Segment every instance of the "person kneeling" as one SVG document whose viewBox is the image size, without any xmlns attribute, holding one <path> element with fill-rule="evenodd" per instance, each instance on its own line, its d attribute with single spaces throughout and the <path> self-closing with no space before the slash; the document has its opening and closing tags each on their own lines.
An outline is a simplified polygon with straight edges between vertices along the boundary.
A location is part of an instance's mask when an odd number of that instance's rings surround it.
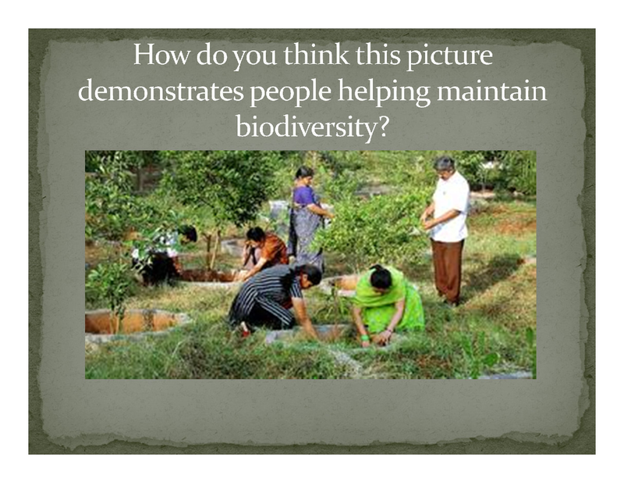
<svg viewBox="0 0 624 483">
<path fill-rule="evenodd" d="M 308 337 L 319 339 L 308 315 L 302 292 L 320 283 L 322 276 L 320 271 L 316 266 L 306 265 L 294 268 L 287 265 L 278 265 L 262 271 L 251 278 L 245 281 L 233 302 L 228 317 L 229 326 L 234 329 L 242 325 L 243 331 L 261 326 L 276 330 L 292 329 L 297 321 Z M 289 310 L 292 306 L 294 310 L 294 316 Z"/>
<path fill-rule="evenodd" d="M 250 278 L 259 272 L 270 267 L 281 264 L 288 264 L 288 259 L 287 248 L 284 242 L 275 234 L 271 232 L 266 232 L 259 227 L 256 227 L 249 230 L 246 235 L 246 246 L 244 250 L 242 262 L 243 269 L 237 277 L 237 281 L 244 281 Z"/>
<path fill-rule="evenodd" d="M 151 244 L 142 250 L 136 247 L 132 250 L 132 264 L 141 275 L 143 284 L 147 286 L 156 285 L 163 283 L 170 283 L 179 277 L 182 270 L 182 266 L 177 249 L 178 243 L 193 243 L 197 241 L 197 231 L 193 226 L 185 225 L 180 228 L 179 233 L 176 231 L 159 236 L 151 242 Z"/>
<path fill-rule="evenodd" d="M 422 329 L 424 325 L 424 313 L 420 297 L 415 287 L 407 281 L 403 273 L 392 267 L 384 267 L 376 265 L 358 279 L 352 311 L 353 319 L 360 338 L 362 347 L 369 347 L 371 342 L 380 345 L 387 345 L 396 330 Z"/>
</svg>

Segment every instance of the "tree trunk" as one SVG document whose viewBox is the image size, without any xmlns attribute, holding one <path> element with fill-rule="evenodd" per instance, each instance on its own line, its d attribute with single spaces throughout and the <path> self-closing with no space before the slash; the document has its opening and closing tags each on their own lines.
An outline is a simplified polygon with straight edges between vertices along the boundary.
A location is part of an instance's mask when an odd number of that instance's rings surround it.
<svg viewBox="0 0 624 483">
<path fill-rule="evenodd" d="M 219 250 L 219 246 L 221 235 L 221 233 L 219 229 L 218 229 L 216 233 L 215 242 L 213 250 L 212 257 L 210 265 L 210 270 L 214 270 L 215 263 L 218 250 Z"/>
<path fill-rule="evenodd" d="M 206 244 L 205 267 L 208 268 L 210 267 L 210 256 L 212 240 L 212 234 L 208 234 L 204 233 L 203 235 L 207 243 Z"/>
</svg>

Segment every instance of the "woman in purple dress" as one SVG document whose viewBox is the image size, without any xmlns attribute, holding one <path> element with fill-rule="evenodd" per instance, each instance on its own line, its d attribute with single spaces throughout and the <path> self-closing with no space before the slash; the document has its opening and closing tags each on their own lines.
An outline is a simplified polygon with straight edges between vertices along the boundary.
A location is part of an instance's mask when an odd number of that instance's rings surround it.
<svg viewBox="0 0 624 483">
<path fill-rule="evenodd" d="M 324 271 L 324 265 L 322 249 L 315 250 L 311 247 L 317 229 L 322 226 L 324 218 L 333 218 L 333 214 L 322 208 L 319 199 L 311 186 L 314 174 L 312 169 L 304 166 L 298 169 L 296 173 L 295 186 L 290 214 L 290 230 L 288 248 L 289 255 L 296 256 L 295 266 L 311 264 Z"/>
</svg>

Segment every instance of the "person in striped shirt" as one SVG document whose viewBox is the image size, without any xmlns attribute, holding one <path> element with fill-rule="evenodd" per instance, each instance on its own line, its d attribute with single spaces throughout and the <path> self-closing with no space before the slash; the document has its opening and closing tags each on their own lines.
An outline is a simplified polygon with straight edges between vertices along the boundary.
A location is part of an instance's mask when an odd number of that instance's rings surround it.
<svg viewBox="0 0 624 483">
<path fill-rule="evenodd" d="M 285 265 L 276 265 L 260 272 L 245 282 L 233 302 L 228 317 L 228 323 L 232 329 L 242 326 L 251 329 L 262 326 L 277 330 L 291 329 L 298 323 L 309 337 L 319 339 L 308 315 L 302 291 L 319 284 L 322 277 L 321 271 L 314 265 L 304 265 L 296 267 Z M 288 309 L 293 308 L 294 314 Z"/>
</svg>

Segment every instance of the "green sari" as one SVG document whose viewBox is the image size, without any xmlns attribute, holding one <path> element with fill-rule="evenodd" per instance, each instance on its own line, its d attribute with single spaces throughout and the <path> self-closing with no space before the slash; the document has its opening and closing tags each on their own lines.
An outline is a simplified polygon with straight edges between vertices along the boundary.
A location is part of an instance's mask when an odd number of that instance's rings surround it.
<svg viewBox="0 0 624 483">
<path fill-rule="evenodd" d="M 375 292 L 370 282 L 370 277 L 374 270 L 370 270 L 360 277 L 356 287 L 356 294 L 353 300 L 356 305 L 362 308 L 362 318 L 370 333 L 379 333 L 385 330 L 396 312 L 395 304 L 399 301 L 405 299 L 405 306 L 402 318 L 395 330 L 424 329 L 424 313 L 420 296 L 414 286 L 408 282 L 402 272 L 392 267 L 384 267 L 391 272 L 392 284 L 387 293 L 381 294 Z"/>
</svg>

